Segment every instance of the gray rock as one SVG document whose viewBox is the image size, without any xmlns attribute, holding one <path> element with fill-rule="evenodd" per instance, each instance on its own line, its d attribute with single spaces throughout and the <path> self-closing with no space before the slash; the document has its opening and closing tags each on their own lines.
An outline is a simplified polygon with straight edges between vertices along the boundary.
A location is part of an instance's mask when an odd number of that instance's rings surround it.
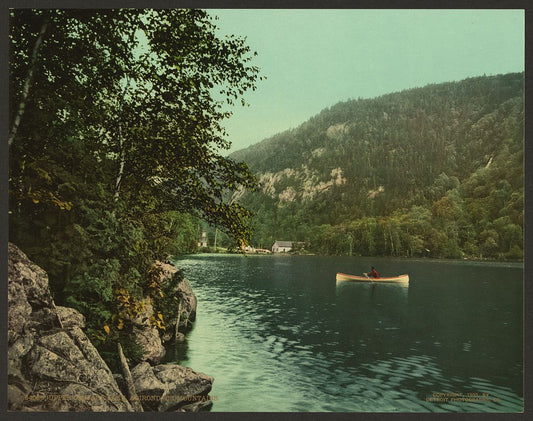
<svg viewBox="0 0 533 421">
<path fill-rule="evenodd" d="M 34 342 L 34 336 L 30 334 L 26 335 L 19 335 L 15 341 L 9 344 L 8 351 L 8 364 L 10 373 L 19 373 L 22 369 L 22 362 L 25 355 L 30 351 L 33 346 Z"/>
<path fill-rule="evenodd" d="M 85 328 L 85 317 L 79 312 L 75 309 L 67 307 L 60 306 L 56 306 L 56 310 L 63 327 L 64 328 L 76 327 Z"/>
<path fill-rule="evenodd" d="M 18 411 L 102 411 L 134 411 L 118 384 L 123 382 L 122 376 L 112 374 L 108 367 L 82 330 L 85 325 L 85 317 L 75 310 L 55 305 L 50 293 L 47 275 L 14 245 L 9 244 L 8 281 L 8 409 Z M 153 368 L 145 361 L 131 370 L 138 395 L 151 397 L 142 401 L 145 409 L 164 411 L 196 412 L 207 407 L 211 404 L 207 396 L 212 386 L 213 378 L 175 364 L 160 365 Z M 148 321 L 154 312 L 150 304 L 144 313 L 134 321 L 138 342 L 146 349 L 145 358 L 150 361 L 158 361 L 165 355 L 158 330 Z M 186 323 L 194 318 L 196 311 L 196 299 L 187 281 L 177 277 L 176 292 L 182 296 L 182 315 Z"/>
<path fill-rule="evenodd" d="M 143 362 L 135 366 L 131 371 L 131 373 L 136 390 L 142 405 L 145 410 L 157 410 L 160 404 L 161 396 L 166 392 L 166 386 L 155 376 L 151 366 L 147 362 Z"/>
<path fill-rule="evenodd" d="M 29 260 L 25 254 L 17 247 L 9 242 L 8 248 L 9 252 L 8 269 L 8 283 L 14 283 L 20 288 L 33 311 L 43 307 L 53 307 L 53 302 L 49 288 L 48 277 L 45 271 Z"/>
<path fill-rule="evenodd" d="M 211 407 L 213 403 L 210 399 L 206 401 L 199 401 L 191 404 L 185 405 L 184 406 L 180 408 L 184 412 L 198 412 L 207 410 Z"/>
<path fill-rule="evenodd" d="M 8 409 L 22 411 L 134 411 L 120 390 L 109 369 L 80 327 L 83 323 L 83 319 L 79 313 L 71 309 L 57 309 L 51 297 L 46 273 L 32 262 L 15 246 L 9 243 L 8 285 Z M 62 325 L 60 313 L 67 316 Z"/>
<path fill-rule="evenodd" d="M 192 369 L 175 364 L 164 364 L 153 367 L 153 371 L 157 379 L 165 385 L 165 392 L 161 398 L 161 403 L 158 409 L 160 411 L 174 411 L 184 406 L 207 401 L 207 396 L 212 387 L 213 378 L 202 373 L 196 372 Z"/>
<path fill-rule="evenodd" d="M 21 388 L 17 385 L 8 383 L 7 388 L 7 396 L 9 404 L 10 410 L 20 410 L 23 408 L 28 391 L 24 388 Z"/>
<path fill-rule="evenodd" d="M 8 249 L 9 255 L 8 264 L 8 343 L 13 343 L 30 328 L 37 328 L 41 321 L 38 317 L 31 318 L 33 315 L 43 308 L 47 309 L 51 309 L 55 307 L 51 295 L 49 287 L 47 274 L 39 267 L 29 260 L 25 254 L 9 242 Z M 60 326 L 59 320 L 56 317 L 56 325 Z M 29 321 L 33 322 L 30 327 Z"/>
<path fill-rule="evenodd" d="M 182 332 L 191 328 L 192 324 L 196 317 L 197 305 L 197 299 L 188 281 L 178 269 L 173 265 L 169 263 L 156 262 L 156 266 L 162 269 L 161 278 L 161 282 L 162 288 L 170 290 L 166 293 L 179 298 L 181 302 L 181 310 L 179 326 L 179 331 Z M 166 320 L 166 324 L 167 330 L 163 336 L 165 342 L 174 340 L 175 336 L 176 322 L 178 318 L 178 308 L 175 308 L 175 314 L 170 320 Z"/>
<path fill-rule="evenodd" d="M 28 301 L 25 292 L 23 288 L 19 288 L 15 282 L 8 281 L 8 309 L 9 307 L 8 316 L 8 343 L 15 343 L 20 337 L 23 334 L 24 328 L 31 314 L 32 310 L 31 306 Z M 13 279 L 10 272 L 9 280 Z"/>
<path fill-rule="evenodd" d="M 189 327 L 190 322 L 194 321 L 196 317 L 197 305 L 197 299 L 191 288 L 190 284 L 186 278 L 183 278 L 177 286 L 177 292 L 181 298 L 181 309 L 182 315 L 180 319 L 180 327 Z"/>
<path fill-rule="evenodd" d="M 118 386 L 123 395 L 126 396 L 127 392 L 126 382 L 121 374 L 113 373 L 112 375 Z"/>
<path fill-rule="evenodd" d="M 155 314 L 149 298 L 147 296 L 145 309 L 133 320 L 134 325 L 133 332 L 136 342 L 144 348 L 143 359 L 155 363 L 159 362 L 164 356 L 166 351 L 163 345 L 158 329 L 150 324 L 150 318 Z"/>
<path fill-rule="evenodd" d="M 131 372 L 135 387 L 144 408 L 148 410 L 196 412 L 206 408 L 210 405 L 208 394 L 212 387 L 213 378 L 202 373 L 198 373 L 189 368 L 174 364 L 165 364 L 151 367 L 146 361 L 134 367 Z"/>
<path fill-rule="evenodd" d="M 174 341 L 177 343 L 181 343 L 185 342 L 185 335 L 183 333 L 179 332 L 175 335 Z"/>
<path fill-rule="evenodd" d="M 169 319 L 165 320 L 165 330 L 162 335 L 156 327 L 151 325 L 150 320 L 154 315 L 154 310 L 149 297 L 145 297 L 146 304 L 145 309 L 136 318 L 131 321 L 134 323 L 134 334 L 138 343 L 143 347 L 144 351 L 143 360 L 157 363 L 161 361 L 165 354 L 165 350 L 163 343 L 176 341 L 183 342 L 185 338 L 182 332 L 192 328 L 192 321 L 196 318 L 197 299 L 191 288 L 190 284 L 182 275 L 174 265 L 168 263 L 156 262 L 156 266 L 161 269 L 161 288 L 166 290 L 166 294 L 177 297 L 181 300 L 181 307 L 176 307 L 173 316 Z M 179 309 L 181 313 L 180 316 L 179 331 L 176 336 L 176 325 Z"/>
</svg>

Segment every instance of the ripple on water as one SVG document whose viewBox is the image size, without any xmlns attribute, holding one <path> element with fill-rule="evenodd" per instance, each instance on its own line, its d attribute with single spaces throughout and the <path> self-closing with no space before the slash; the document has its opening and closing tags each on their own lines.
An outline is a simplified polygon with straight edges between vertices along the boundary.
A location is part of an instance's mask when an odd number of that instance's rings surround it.
<svg viewBox="0 0 533 421">
<path fill-rule="evenodd" d="M 402 397 L 404 395 L 400 391 L 386 388 L 384 388 L 383 395 L 384 393 L 384 398 L 391 401 L 394 401 Z"/>
<path fill-rule="evenodd" d="M 188 342 L 188 364 L 215 377 L 213 395 L 221 396 L 213 411 L 275 411 L 440 412 L 485 411 L 489 412 L 520 411 L 524 401 L 511 389 L 499 388 L 482 376 L 469 378 L 462 372 L 445 367 L 439 357 L 444 351 L 445 339 L 437 332 L 429 332 L 426 340 L 414 340 L 420 337 L 410 330 L 412 321 L 398 319 L 397 313 L 404 310 L 392 288 L 380 290 L 371 298 L 363 287 L 351 297 L 354 288 L 335 288 L 330 297 L 318 294 L 316 288 L 323 288 L 311 279 L 304 283 L 296 283 L 291 259 L 278 260 L 281 264 L 274 268 L 274 259 L 245 260 L 226 256 L 206 259 L 198 257 L 183 260 L 179 265 L 189 267 L 191 275 L 186 272 L 199 301 L 198 320 Z M 425 401 L 425 396 L 434 392 L 462 392 L 468 389 L 488 393 L 500 401 L 482 404 L 449 403 L 444 406 Z M 476 341 L 462 338 L 455 341 L 463 352 L 471 352 Z M 487 351 L 486 361 L 500 361 Z M 413 334 L 410 340 L 401 341 L 404 333 Z M 410 303 L 415 305 L 417 296 L 413 295 Z M 520 366 L 513 370 L 520 376 Z M 466 371 L 473 375 L 480 371 Z M 394 301 L 384 301 L 394 296 Z M 285 270 L 283 278 L 278 275 Z M 354 299 L 359 305 L 354 307 Z"/>
<path fill-rule="evenodd" d="M 379 365 L 372 368 L 371 369 L 372 372 L 379 374 L 390 374 L 390 366 L 386 365 Z"/>
<path fill-rule="evenodd" d="M 404 376 L 390 376 L 388 380 L 388 385 L 392 386 L 396 386 L 398 385 L 408 377 Z"/>
<path fill-rule="evenodd" d="M 511 408 L 515 409 L 520 408 L 519 411 L 523 410 L 523 398 L 517 396 L 513 394 L 503 394 L 501 391 L 491 392 L 492 397 L 497 398 L 496 402 L 500 405 L 505 408 Z"/>
<path fill-rule="evenodd" d="M 379 397 L 379 395 L 376 391 L 369 389 L 362 391 L 361 395 L 367 398 L 373 399 Z"/>
<path fill-rule="evenodd" d="M 402 412 L 426 412 L 426 408 L 420 404 L 420 402 L 415 403 L 411 400 L 410 400 L 402 398 L 394 400 L 394 403 L 398 410 Z"/>
</svg>

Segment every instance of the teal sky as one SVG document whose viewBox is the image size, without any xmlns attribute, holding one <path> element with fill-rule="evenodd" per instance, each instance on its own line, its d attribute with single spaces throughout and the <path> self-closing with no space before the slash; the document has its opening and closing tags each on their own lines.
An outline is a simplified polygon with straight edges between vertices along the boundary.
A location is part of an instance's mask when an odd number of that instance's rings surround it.
<svg viewBox="0 0 533 421">
<path fill-rule="evenodd" d="M 221 34 L 233 34 L 246 37 L 248 45 L 259 54 L 253 62 L 267 79 L 259 82 L 257 91 L 246 94 L 250 107 L 235 107 L 233 116 L 225 123 L 234 151 L 258 142 L 275 134 L 298 126 L 323 109 L 351 98 L 370 98 L 432 83 L 461 80 L 470 77 L 524 71 L 524 12 L 520 10 L 327 10 L 226 9 L 207 11 L 220 18 L 216 22 Z"/>
</svg>

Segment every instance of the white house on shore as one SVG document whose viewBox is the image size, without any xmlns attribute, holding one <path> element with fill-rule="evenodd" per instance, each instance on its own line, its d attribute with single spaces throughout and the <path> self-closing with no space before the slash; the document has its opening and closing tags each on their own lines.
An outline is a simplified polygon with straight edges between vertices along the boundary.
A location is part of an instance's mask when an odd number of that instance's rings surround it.
<svg viewBox="0 0 533 421">
<path fill-rule="evenodd" d="M 291 241 L 277 241 L 273 244 L 272 248 L 272 252 L 275 253 L 288 252 L 292 250 L 293 246 L 293 242 Z"/>
</svg>

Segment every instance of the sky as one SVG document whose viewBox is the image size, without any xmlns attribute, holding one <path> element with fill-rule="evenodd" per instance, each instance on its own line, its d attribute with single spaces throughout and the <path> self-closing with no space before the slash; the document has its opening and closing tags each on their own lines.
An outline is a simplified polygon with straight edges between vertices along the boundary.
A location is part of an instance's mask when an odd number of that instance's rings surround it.
<svg viewBox="0 0 533 421">
<path fill-rule="evenodd" d="M 369 10 L 365 9 L 343 10 L 308 9 L 304 10 L 278 9 L 209 9 L 208 13 L 219 18 L 216 22 L 220 36 L 230 34 L 245 37 L 250 48 L 258 53 L 252 62 L 266 79 L 257 83 L 257 90 L 244 95 L 250 107 L 237 106 L 233 110 L 233 115 L 225 124 L 232 146 L 230 152 L 241 149 L 301 124 L 327 107 L 349 99 L 368 98 L 434 83 L 462 80 L 469 77 L 524 71 L 524 10 Z"/>
</svg>

